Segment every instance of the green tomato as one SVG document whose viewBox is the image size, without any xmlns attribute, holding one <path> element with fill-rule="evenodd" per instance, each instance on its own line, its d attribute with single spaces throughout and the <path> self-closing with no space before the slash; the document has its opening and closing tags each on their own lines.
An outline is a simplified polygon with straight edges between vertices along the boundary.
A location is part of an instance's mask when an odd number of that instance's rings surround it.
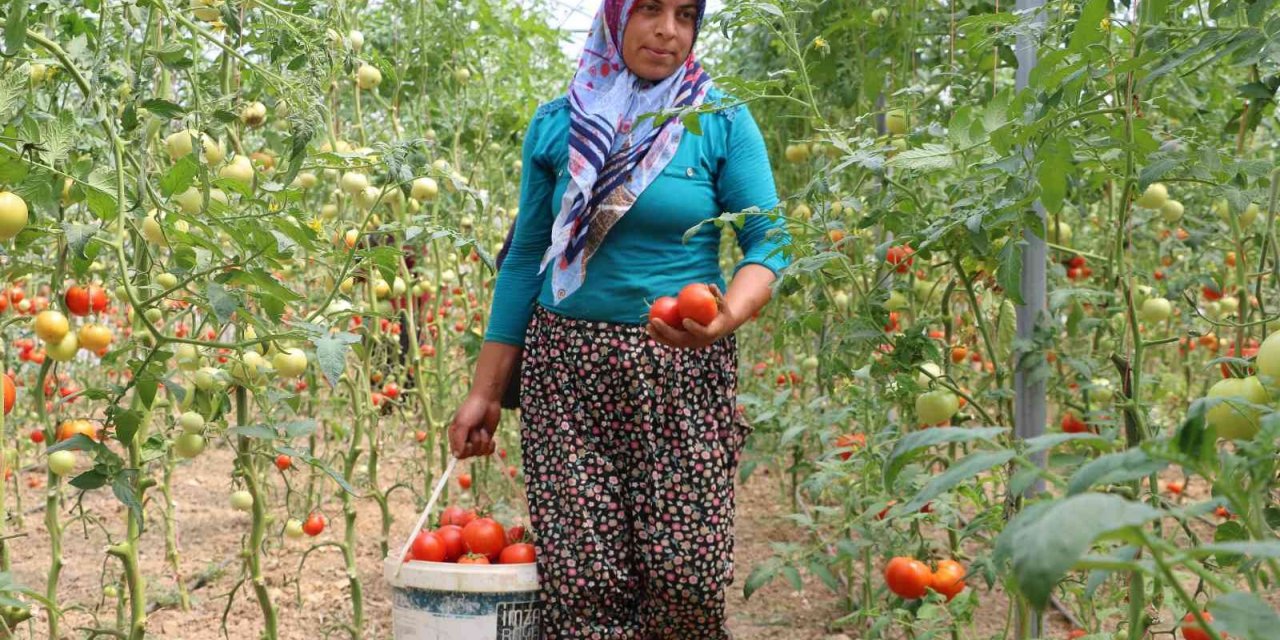
<svg viewBox="0 0 1280 640">
<path fill-rule="evenodd" d="M 55 475 L 60 476 L 64 476 L 70 473 L 75 469 L 76 463 L 76 457 L 74 452 L 65 450 L 50 453 L 48 457 L 48 469 Z"/>
<path fill-rule="evenodd" d="M 174 447 L 174 452 L 180 457 L 186 459 L 191 459 L 201 454 L 205 448 L 206 444 L 205 438 L 201 435 L 197 433 L 183 433 L 175 440 Z"/>
<path fill-rule="evenodd" d="M 284 532 L 287 537 L 291 539 L 301 539 L 304 535 L 303 524 L 300 520 L 291 518 L 286 523 Z"/>
<path fill-rule="evenodd" d="M 1207 398 L 1231 398 L 1212 407 L 1206 413 L 1206 420 L 1210 426 L 1216 427 L 1219 436 L 1228 439 L 1250 439 L 1259 431 L 1259 412 L 1239 401 L 1255 404 L 1266 404 L 1270 398 L 1256 375 L 1244 378 L 1226 378 L 1216 383 L 1208 390 Z"/>
<path fill-rule="evenodd" d="M 945 389 L 939 389 L 918 395 L 915 402 L 916 413 L 920 423 L 927 425 L 943 423 L 949 420 L 959 409 L 959 401 L 957 396 Z"/>
<path fill-rule="evenodd" d="M 253 495 L 245 490 L 240 490 L 232 493 L 229 500 L 232 508 L 241 511 L 247 511 L 251 510 L 254 503 Z"/>
</svg>

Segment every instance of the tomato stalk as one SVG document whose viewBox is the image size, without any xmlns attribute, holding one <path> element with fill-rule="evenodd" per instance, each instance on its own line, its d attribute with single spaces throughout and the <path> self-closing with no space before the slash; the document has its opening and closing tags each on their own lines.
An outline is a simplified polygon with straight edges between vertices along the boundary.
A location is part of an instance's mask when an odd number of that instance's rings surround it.
<svg viewBox="0 0 1280 640">
<path fill-rule="evenodd" d="M 363 589 L 356 563 L 355 552 L 357 541 L 356 519 L 357 514 L 352 494 L 345 490 L 341 492 L 344 518 L 344 541 L 341 545 L 344 561 L 351 590 L 352 608 L 353 615 L 350 629 L 353 638 L 361 637 L 363 630 Z M 354 480 L 355 468 L 361 453 L 360 445 L 364 429 L 364 420 L 370 417 L 372 411 L 368 377 L 364 376 L 358 384 L 349 378 L 344 381 L 352 397 L 352 407 L 357 410 L 353 418 L 353 430 L 350 436 L 350 446 L 345 455 L 343 470 L 343 478 L 350 484 Z M 365 367 L 369 367 L 366 359 Z"/>
<path fill-rule="evenodd" d="M 190 610 L 190 599 L 182 571 L 180 554 L 177 542 L 177 532 L 176 511 L 172 496 L 172 476 L 175 465 L 174 453 L 171 448 L 167 451 L 164 464 L 162 480 L 160 487 L 163 500 L 163 516 L 165 543 L 165 558 L 170 565 L 178 592 L 181 610 L 185 612 Z"/>
<path fill-rule="evenodd" d="M 242 548 L 251 583 L 264 618 L 264 637 L 273 640 L 278 637 L 277 624 L 277 613 L 270 597 L 261 568 L 262 543 L 265 537 L 266 521 L 266 496 L 259 484 L 258 470 L 253 457 L 252 440 L 244 436 L 238 436 L 236 467 L 246 484 L 246 488 L 252 497 L 251 513 L 252 517 L 251 531 Z M 236 424 L 240 426 L 248 426 L 249 418 L 247 390 L 242 383 L 235 387 Z"/>
</svg>

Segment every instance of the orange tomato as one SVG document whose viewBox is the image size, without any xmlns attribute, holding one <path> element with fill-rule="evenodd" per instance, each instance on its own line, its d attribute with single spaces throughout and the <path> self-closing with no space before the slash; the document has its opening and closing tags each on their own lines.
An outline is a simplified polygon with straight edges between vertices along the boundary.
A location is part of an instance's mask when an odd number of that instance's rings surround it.
<svg viewBox="0 0 1280 640">
<path fill-rule="evenodd" d="M 945 596 L 949 602 L 965 588 L 964 578 L 966 574 L 965 567 L 955 560 L 943 560 L 938 563 L 937 569 L 933 572 L 930 587 L 938 593 Z"/>
</svg>

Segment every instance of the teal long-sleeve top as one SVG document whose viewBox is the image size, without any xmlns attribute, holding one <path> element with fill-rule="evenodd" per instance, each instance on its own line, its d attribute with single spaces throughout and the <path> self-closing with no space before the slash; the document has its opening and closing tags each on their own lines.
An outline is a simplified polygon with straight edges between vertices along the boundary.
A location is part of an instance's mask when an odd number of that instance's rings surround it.
<svg viewBox="0 0 1280 640">
<path fill-rule="evenodd" d="M 699 116 L 700 136 L 687 130 L 672 161 L 613 226 L 587 264 L 583 286 L 557 304 L 551 289 L 551 265 L 539 274 L 541 260 L 550 243 L 552 226 L 570 178 L 567 171 L 570 112 L 566 96 L 540 106 L 530 125 L 523 143 L 521 193 L 512 242 L 498 277 L 485 340 L 523 346 L 535 300 L 551 311 L 571 318 L 639 325 L 646 323 L 649 303 L 661 296 L 675 295 L 684 285 L 695 282 L 715 283 L 724 291 L 725 283 L 719 264 L 720 228 L 706 224 L 686 242 L 683 236 L 691 228 L 724 212 L 772 211 L 779 203 L 766 148 L 759 129 L 745 104 Z M 791 241 L 781 220 L 765 215 L 747 215 L 736 235 L 744 256 L 734 271 L 747 264 L 760 264 L 777 274 L 789 261 L 780 248 Z M 707 97 L 708 104 L 723 101 L 726 96 L 712 88 Z"/>
</svg>

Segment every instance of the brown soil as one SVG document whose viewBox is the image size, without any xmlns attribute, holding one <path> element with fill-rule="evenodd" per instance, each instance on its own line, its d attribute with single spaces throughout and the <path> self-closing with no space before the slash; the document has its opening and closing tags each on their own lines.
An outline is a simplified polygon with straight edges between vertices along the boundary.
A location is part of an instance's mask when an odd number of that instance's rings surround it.
<svg viewBox="0 0 1280 640">
<path fill-rule="evenodd" d="M 240 583 L 243 564 L 237 560 L 242 538 L 249 530 L 249 516 L 231 509 L 227 501 L 232 455 L 227 449 L 211 447 L 204 455 L 178 469 L 173 488 L 178 517 L 182 568 L 187 583 L 202 582 L 191 594 L 192 610 L 183 613 L 176 605 L 176 583 L 165 558 L 158 489 L 149 494 L 147 527 L 142 539 L 141 560 L 151 602 L 163 604 L 149 615 L 148 636 L 197 640 L 259 638 L 263 619 L 251 589 L 242 584 L 224 618 L 229 593 Z M 833 593 L 807 576 L 804 590 L 796 591 L 781 578 L 758 592 L 747 602 L 740 589 L 753 567 L 771 555 L 771 542 L 799 541 L 799 534 L 783 519 L 786 503 L 773 476 L 759 470 L 738 492 L 736 582 L 729 595 L 730 625 L 736 640 L 823 640 L 843 638 L 825 627 L 844 613 Z M 344 627 L 352 616 L 350 589 L 340 550 L 333 545 L 313 550 L 300 574 L 298 566 L 304 552 L 315 542 L 342 540 L 341 506 L 332 498 L 324 507 L 332 522 L 320 539 L 288 540 L 272 534 L 264 570 L 271 595 L 277 605 L 281 638 L 347 637 Z M 108 490 L 85 493 L 82 506 L 87 517 L 69 526 L 63 546 L 65 563 L 57 593 L 65 609 L 61 636 L 83 639 L 91 628 L 115 628 L 115 603 L 103 599 L 102 584 L 119 581 L 119 563 L 105 555 L 105 529 L 117 538 L 124 529 L 124 508 Z M 381 575 L 379 510 L 371 500 L 360 501 L 358 521 L 360 545 L 356 559 L 364 592 L 365 638 L 391 639 L 389 592 Z M 28 476 L 43 481 L 44 469 L 32 469 L 19 475 L 25 518 L 19 531 L 26 536 L 11 543 L 13 572 L 18 583 L 43 592 L 49 563 L 49 544 L 43 521 L 44 489 L 26 487 Z M 417 513 L 408 491 L 394 493 L 391 508 L 397 519 L 392 530 L 392 545 L 404 535 Z M 978 612 L 979 628 L 997 631 L 1004 625 L 1006 597 L 999 594 L 983 594 L 984 609 Z M 32 622 L 20 631 L 20 637 L 47 638 L 46 614 L 39 610 Z M 417 448 L 384 453 L 385 478 Z M 69 506 L 62 515 L 64 521 L 76 513 Z M 68 504 L 74 506 L 75 490 L 69 492 Z M 849 637 L 857 637 L 856 630 L 845 630 Z"/>
</svg>

